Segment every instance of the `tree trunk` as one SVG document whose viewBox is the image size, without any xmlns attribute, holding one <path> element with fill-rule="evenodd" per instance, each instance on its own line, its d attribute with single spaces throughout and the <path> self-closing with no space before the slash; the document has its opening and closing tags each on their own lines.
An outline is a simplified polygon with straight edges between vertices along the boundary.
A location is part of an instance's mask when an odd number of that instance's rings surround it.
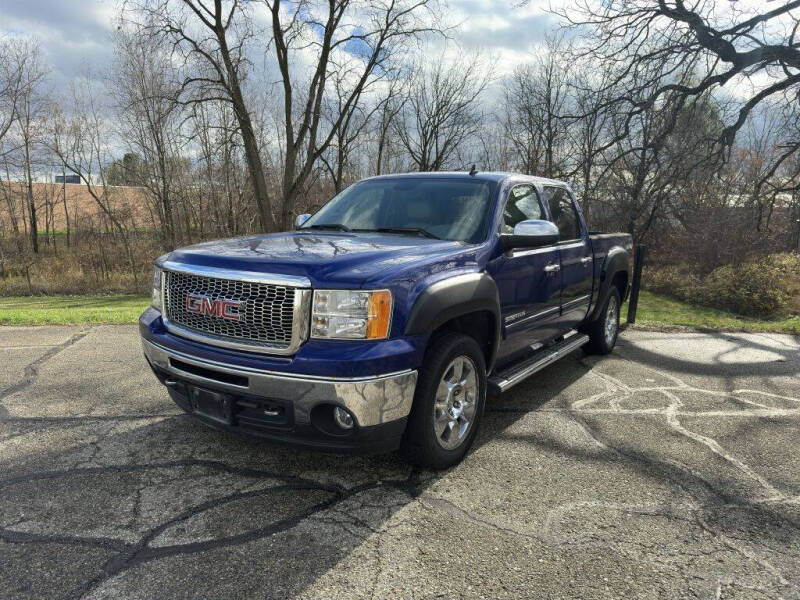
<svg viewBox="0 0 800 600">
<path fill-rule="evenodd" d="M 25 149 L 25 161 L 26 183 L 26 194 L 29 211 L 30 225 L 30 233 L 33 252 L 37 254 L 39 250 L 38 239 L 38 233 L 36 209 L 32 186 L 32 177 L 30 163 L 29 149 L 26 142 Z"/>
<path fill-rule="evenodd" d="M 66 189 L 65 170 L 62 170 L 63 177 L 62 184 L 62 198 L 64 210 L 65 217 L 66 233 L 66 244 L 68 248 L 71 246 L 71 241 L 70 218 L 67 204 L 66 195 Z"/>
<path fill-rule="evenodd" d="M 232 62 L 224 30 L 219 23 L 216 32 L 220 47 L 220 51 L 226 70 L 231 100 L 238 123 L 255 196 L 255 200 L 259 213 L 263 230 L 268 232 L 277 231 L 277 225 L 272 214 L 271 203 L 259 150 L 251 119 L 246 107 L 238 78 L 238 74 Z"/>
<path fill-rule="evenodd" d="M 161 193 L 162 209 L 164 221 L 164 236 L 167 249 L 172 250 L 175 246 L 175 237 L 173 213 L 171 200 L 166 161 L 164 154 L 163 149 L 159 149 L 159 166 L 161 177 Z"/>
</svg>

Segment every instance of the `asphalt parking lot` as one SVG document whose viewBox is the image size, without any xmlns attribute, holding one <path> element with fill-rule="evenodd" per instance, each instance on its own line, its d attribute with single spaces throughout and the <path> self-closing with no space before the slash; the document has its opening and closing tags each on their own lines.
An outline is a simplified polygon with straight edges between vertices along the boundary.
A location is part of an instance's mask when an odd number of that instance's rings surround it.
<svg viewBox="0 0 800 600">
<path fill-rule="evenodd" d="M 0 520 L 0 597 L 5 598 L 664 598 L 800 598 L 800 340 L 781 335 L 624 332 L 614 355 L 600 359 L 576 353 L 502 396 L 491 399 L 478 443 L 463 465 L 442 474 L 413 470 L 391 455 L 371 458 L 322 456 L 277 446 L 256 445 L 208 428 L 179 413 L 144 364 L 135 326 L 0 328 Z"/>
</svg>

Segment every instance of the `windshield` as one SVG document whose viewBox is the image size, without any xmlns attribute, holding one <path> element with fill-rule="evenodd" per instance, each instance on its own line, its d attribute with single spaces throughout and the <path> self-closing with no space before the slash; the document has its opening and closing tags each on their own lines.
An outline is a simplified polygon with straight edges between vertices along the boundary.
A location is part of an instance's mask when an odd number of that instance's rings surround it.
<svg viewBox="0 0 800 600">
<path fill-rule="evenodd" d="M 476 180 L 416 177 L 412 178 L 367 180 L 351 186 L 332 199 L 304 224 L 300 229 L 327 229 L 349 231 L 374 231 L 431 237 L 448 240 L 478 243 L 485 238 L 490 217 L 490 203 L 495 186 L 495 182 Z"/>
</svg>

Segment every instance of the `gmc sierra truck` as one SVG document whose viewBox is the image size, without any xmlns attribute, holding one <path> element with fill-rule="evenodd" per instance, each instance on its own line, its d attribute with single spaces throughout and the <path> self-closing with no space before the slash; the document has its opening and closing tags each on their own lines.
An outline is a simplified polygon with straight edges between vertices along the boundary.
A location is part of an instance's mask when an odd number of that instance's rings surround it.
<svg viewBox="0 0 800 600">
<path fill-rule="evenodd" d="M 369 178 L 346 188 L 314 214 L 297 216 L 296 231 L 209 242 L 178 249 L 156 260 L 151 306 L 139 319 L 144 353 L 156 376 L 179 406 L 208 425 L 249 437 L 286 442 L 331 453 L 400 451 L 407 461 L 430 468 L 448 468 L 462 459 L 477 435 L 488 392 L 502 393 L 574 349 L 603 354 L 612 351 L 618 335 L 620 306 L 628 295 L 632 242 L 629 235 L 590 233 L 570 186 L 558 181 L 506 173 L 465 173 L 420 173 Z"/>
</svg>

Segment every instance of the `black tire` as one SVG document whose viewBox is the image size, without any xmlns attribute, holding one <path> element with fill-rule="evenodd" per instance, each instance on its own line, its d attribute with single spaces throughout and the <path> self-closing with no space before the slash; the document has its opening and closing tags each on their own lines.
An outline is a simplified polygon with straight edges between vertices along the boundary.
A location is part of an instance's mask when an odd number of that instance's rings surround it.
<svg viewBox="0 0 800 600">
<path fill-rule="evenodd" d="M 597 354 L 602 355 L 609 354 L 615 346 L 619 331 L 620 305 L 620 297 L 619 292 L 616 287 L 612 287 L 604 304 L 598 319 L 588 325 L 585 330 L 589 337 L 589 341 L 582 347 L 587 354 Z M 609 330 L 606 328 L 610 317 L 613 321 L 613 335 L 609 335 Z M 611 307 L 614 307 L 612 312 Z"/>
<path fill-rule="evenodd" d="M 484 356 L 477 342 L 469 336 L 453 333 L 435 339 L 426 352 L 423 365 L 419 372 L 414 401 L 400 449 L 401 456 L 409 463 L 431 469 L 446 469 L 460 462 L 474 442 L 484 410 L 486 395 L 486 370 Z M 437 433 L 436 428 L 443 420 L 436 418 L 437 411 L 436 396 L 440 383 L 446 384 L 443 378 L 452 372 L 451 367 L 461 359 L 464 373 L 473 367 L 477 382 L 473 411 L 470 415 L 469 424 L 463 434 L 463 439 L 444 440 Z M 442 445 L 457 442 L 457 447 L 450 449 Z M 467 391 L 464 387 L 462 399 L 467 399 Z M 472 364 L 462 361 L 462 357 L 469 359 Z"/>
</svg>

